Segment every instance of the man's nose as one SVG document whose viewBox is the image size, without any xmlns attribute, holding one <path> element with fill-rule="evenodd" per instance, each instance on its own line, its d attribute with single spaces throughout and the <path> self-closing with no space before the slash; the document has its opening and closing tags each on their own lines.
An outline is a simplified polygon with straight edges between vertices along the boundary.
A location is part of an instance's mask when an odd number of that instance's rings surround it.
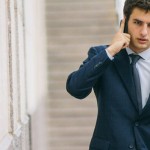
<svg viewBox="0 0 150 150">
<path fill-rule="evenodd" d="M 142 26 L 141 33 L 142 36 L 146 36 L 148 33 L 148 28 L 147 24 L 146 24 Z"/>
</svg>

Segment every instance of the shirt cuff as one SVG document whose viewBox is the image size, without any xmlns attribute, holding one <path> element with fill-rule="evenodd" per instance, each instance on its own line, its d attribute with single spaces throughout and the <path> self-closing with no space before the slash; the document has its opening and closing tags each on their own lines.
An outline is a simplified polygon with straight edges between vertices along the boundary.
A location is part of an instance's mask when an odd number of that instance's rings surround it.
<svg viewBox="0 0 150 150">
<path fill-rule="evenodd" d="M 114 59 L 113 55 L 112 57 L 106 48 L 105 50 L 106 52 L 108 57 L 109 57 L 110 60 L 113 60 Z"/>
</svg>

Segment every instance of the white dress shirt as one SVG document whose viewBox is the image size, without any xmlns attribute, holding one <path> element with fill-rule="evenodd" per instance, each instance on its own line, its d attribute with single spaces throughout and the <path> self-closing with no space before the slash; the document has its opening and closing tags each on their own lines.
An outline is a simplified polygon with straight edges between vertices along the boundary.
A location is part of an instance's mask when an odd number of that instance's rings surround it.
<svg viewBox="0 0 150 150">
<path fill-rule="evenodd" d="M 142 108 L 144 108 L 144 106 L 145 106 L 150 95 L 150 48 L 138 54 L 139 55 L 144 59 L 139 59 L 139 61 L 137 61 L 136 66 L 139 73 L 140 81 L 141 85 L 141 89 L 142 103 Z M 130 49 L 131 48 L 126 48 L 126 50 L 128 54 L 129 55 L 134 53 L 135 52 Z M 107 50 L 106 48 L 106 52 L 109 58 L 112 60 L 115 58 L 111 56 Z M 129 56 L 130 61 L 131 63 L 131 59 Z"/>
<path fill-rule="evenodd" d="M 136 64 L 136 67 L 139 73 L 140 80 L 141 86 L 142 103 L 142 106 L 143 108 L 146 104 L 150 94 L 150 49 L 146 50 L 138 54 L 138 55 L 142 57 L 144 59 L 139 59 Z M 126 48 L 126 50 L 128 54 L 129 55 L 133 53 L 134 53 L 130 48 Z"/>
</svg>

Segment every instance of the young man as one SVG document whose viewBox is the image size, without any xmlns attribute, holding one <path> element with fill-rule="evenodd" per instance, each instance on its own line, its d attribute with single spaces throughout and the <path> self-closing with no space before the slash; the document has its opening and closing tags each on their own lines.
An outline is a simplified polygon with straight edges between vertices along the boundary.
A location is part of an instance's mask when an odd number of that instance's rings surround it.
<svg viewBox="0 0 150 150">
<path fill-rule="evenodd" d="M 67 91 L 73 96 L 79 99 L 82 99 L 89 95 L 93 89 L 97 100 L 98 110 L 97 122 L 90 145 L 90 150 L 127 150 L 131 149 L 134 150 L 150 150 L 150 80 L 150 0 L 126 0 L 124 7 L 124 18 L 118 31 L 114 36 L 110 45 L 105 45 L 93 47 L 89 50 L 87 59 L 83 63 L 78 70 L 70 74 L 67 81 Z M 127 33 L 123 33 L 125 28 Z M 136 63 L 134 58 L 138 58 Z"/>
</svg>

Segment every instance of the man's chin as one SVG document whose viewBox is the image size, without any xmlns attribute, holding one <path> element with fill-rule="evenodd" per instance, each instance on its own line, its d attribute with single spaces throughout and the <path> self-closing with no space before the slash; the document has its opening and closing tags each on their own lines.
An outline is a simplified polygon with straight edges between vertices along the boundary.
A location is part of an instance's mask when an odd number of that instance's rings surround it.
<svg viewBox="0 0 150 150">
<path fill-rule="evenodd" d="M 138 47 L 139 50 L 143 51 L 147 50 L 150 46 L 149 46 L 145 44 L 140 44 Z"/>
<path fill-rule="evenodd" d="M 133 46 L 129 46 L 131 49 L 138 53 L 142 52 L 148 49 L 149 48 L 150 48 L 150 46 L 149 46 L 146 44 L 138 44 L 134 46 L 132 47 Z"/>
</svg>

